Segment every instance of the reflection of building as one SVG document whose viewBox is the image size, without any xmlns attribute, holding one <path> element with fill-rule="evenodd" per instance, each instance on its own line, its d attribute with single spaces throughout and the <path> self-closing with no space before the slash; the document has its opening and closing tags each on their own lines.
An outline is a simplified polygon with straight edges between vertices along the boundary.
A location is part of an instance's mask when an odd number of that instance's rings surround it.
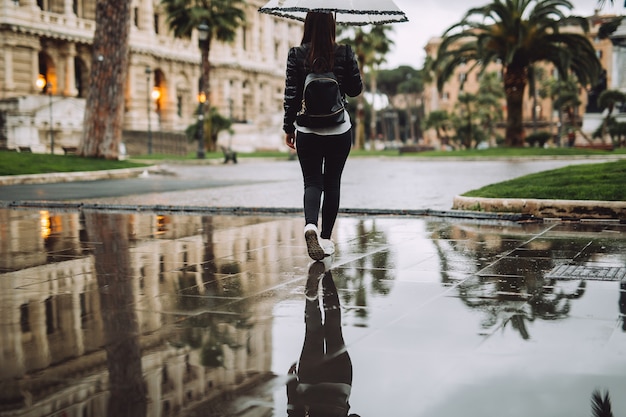
<svg viewBox="0 0 626 417">
<path fill-rule="evenodd" d="M 95 28 L 95 0 L 0 0 L 0 148 L 30 147 L 34 152 L 49 152 L 48 132 L 53 131 L 58 153 L 62 146 L 76 146 L 82 133 L 83 114 L 91 61 L 91 45 Z M 126 131 L 147 131 L 150 125 L 166 132 L 183 132 L 194 120 L 200 73 L 197 32 L 189 39 L 174 39 L 167 29 L 166 16 L 157 0 L 132 0 L 133 14 L 130 45 L 130 65 L 128 71 L 124 125 Z M 225 44 L 214 41 L 211 51 L 211 103 L 216 106 L 221 114 L 236 120 L 235 131 L 246 138 L 254 132 L 258 135 L 270 127 L 279 132 L 286 57 L 290 42 L 299 39 L 301 25 L 297 22 L 260 14 L 256 11 L 264 2 L 260 0 L 248 0 L 245 23 L 232 44 Z M 42 81 L 40 88 L 35 84 L 39 77 Z M 160 93 L 150 98 L 154 89 Z M 146 68 L 150 68 L 150 75 L 146 78 Z"/>
<path fill-rule="evenodd" d="M 131 226 L 129 233 L 134 305 L 140 331 L 138 338 L 142 351 L 142 366 L 148 389 L 148 415 L 173 415 L 180 410 L 268 375 L 271 367 L 271 310 L 274 300 L 246 303 L 246 297 L 276 285 L 282 276 L 270 266 L 292 246 L 275 242 L 289 242 L 301 233 L 301 223 L 294 220 L 291 229 L 283 219 L 279 228 L 269 219 L 145 215 L 129 214 Z M 0 416 L 26 410 L 30 416 L 52 415 L 63 410 L 70 415 L 106 416 L 108 372 L 99 292 L 108 290 L 99 287 L 90 246 L 98 243 L 90 241 L 79 213 L 61 213 L 0 210 L 0 341 Z M 206 346 L 219 348 L 221 359 L 212 365 L 207 365 Z M 226 310 L 230 313 L 222 315 L 212 313 Z M 190 323 L 189 317 L 198 319 L 194 324 Z"/>
<path fill-rule="evenodd" d="M 480 81 L 479 75 L 480 67 L 474 68 L 472 61 L 460 66 L 445 84 L 441 92 L 437 90 L 436 79 L 425 85 L 423 102 L 425 111 L 427 115 L 434 111 L 444 110 L 451 114 L 455 112 L 460 94 L 464 92 L 475 94 L 478 90 Z M 523 120 L 528 133 L 533 127 L 532 120 L 533 106 L 535 106 L 538 129 L 557 132 L 558 118 L 557 113 L 553 108 L 552 99 L 539 97 L 535 103 L 527 85 L 523 108 Z M 587 36 L 592 43 L 603 68 L 607 73 L 607 85 L 611 86 L 613 74 L 613 60 L 612 56 L 613 46 L 609 39 L 600 39 L 598 35 L 601 25 L 615 16 L 589 16 L 590 31 Z M 425 47 L 428 56 L 435 60 L 442 38 L 436 37 L 431 39 Z M 537 63 L 536 68 L 544 74 L 543 80 L 552 79 L 556 73 L 552 65 L 545 63 Z M 581 123 L 580 119 L 588 103 L 588 95 L 586 89 L 580 88 L 579 93 L 581 104 L 578 111 L 579 120 L 571 122 Z M 425 138 L 428 143 L 437 143 L 436 132 L 432 130 L 425 132 Z M 490 65 L 485 72 L 501 72 L 501 65 L 495 63 Z M 506 121 L 506 104 L 503 98 L 502 103 L 503 116 Z M 538 80 L 539 88 L 542 80 Z M 567 27 L 562 30 L 567 32 Z"/>
</svg>

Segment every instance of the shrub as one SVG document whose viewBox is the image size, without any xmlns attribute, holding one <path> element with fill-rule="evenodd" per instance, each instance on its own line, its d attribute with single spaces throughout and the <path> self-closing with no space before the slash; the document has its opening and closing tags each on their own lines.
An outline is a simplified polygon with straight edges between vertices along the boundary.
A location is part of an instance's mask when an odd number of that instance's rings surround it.
<svg viewBox="0 0 626 417">
<path fill-rule="evenodd" d="M 531 134 L 526 137 L 526 141 L 531 148 L 537 146 L 543 148 L 548 141 L 552 136 L 551 132 L 543 131 L 539 131 Z"/>
</svg>

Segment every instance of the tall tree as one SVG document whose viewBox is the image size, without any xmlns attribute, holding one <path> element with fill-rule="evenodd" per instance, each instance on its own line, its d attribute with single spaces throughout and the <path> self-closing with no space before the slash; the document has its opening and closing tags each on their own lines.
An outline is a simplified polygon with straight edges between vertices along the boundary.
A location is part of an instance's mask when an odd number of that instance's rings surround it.
<svg viewBox="0 0 626 417">
<path fill-rule="evenodd" d="M 439 90 L 460 64 L 471 63 L 471 68 L 480 67 L 483 72 L 489 63 L 498 62 L 503 66 L 503 77 L 507 106 L 507 121 L 505 142 L 507 146 L 520 147 L 524 145 L 524 133 L 522 121 L 523 98 L 528 82 L 528 70 L 533 63 L 544 61 L 552 63 L 562 78 L 567 78 L 572 72 L 583 86 L 595 84 L 601 71 L 601 66 L 593 46 L 584 34 L 571 32 L 571 28 L 577 27 L 588 33 L 589 25 L 585 18 L 574 16 L 566 16 L 563 10 L 571 10 L 573 6 L 568 0 L 496 0 L 482 7 L 470 9 L 462 20 L 445 31 L 435 65 Z M 562 26 L 568 26 L 568 32 L 561 32 Z"/>
<path fill-rule="evenodd" d="M 129 58 L 129 44 L 131 13 L 131 0 L 110 1 L 98 0 L 96 4 L 96 27 L 94 35 L 91 70 L 89 76 L 89 88 L 86 101 L 83 133 L 79 153 L 84 156 L 108 159 L 117 159 L 119 145 L 122 135 L 126 78 Z"/>
<path fill-rule="evenodd" d="M 236 38 L 238 29 L 245 21 L 246 0 L 162 0 L 161 4 L 164 6 L 167 16 L 167 22 L 175 37 L 190 37 L 193 31 L 202 23 L 208 25 L 208 38 L 200 44 L 201 54 L 201 76 L 199 94 L 204 93 L 205 101 L 202 105 L 202 115 L 207 116 L 211 107 L 210 76 L 211 65 L 209 58 L 212 41 L 231 42 Z M 204 117 L 205 123 L 204 130 L 208 134 L 204 137 L 209 137 L 211 132 L 210 117 Z M 208 141 L 212 147 L 214 142 Z"/>
<path fill-rule="evenodd" d="M 413 120 L 415 116 L 414 112 L 416 108 L 412 106 L 423 93 L 424 77 L 423 72 L 412 67 L 403 65 L 391 70 L 382 70 L 377 73 L 377 80 L 378 90 L 389 97 L 390 103 L 393 103 L 393 97 L 397 95 L 402 95 L 406 104 L 407 121 L 409 130 L 409 136 L 415 140 L 418 136 L 415 130 L 415 124 Z"/>
<path fill-rule="evenodd" d="M 371 93 L 375 95 L 375 72 L 378 66 L 385 61 L 385 57 L 390 51 L 393 42 L 389 37 L 389 32 L 393 30 L 392 26 L 380 25 L 376 25 L 367 30 L 362 27 L 352 28 L 349 30 L 339 30 L 339 37 L 340 39 L 352 45 L 356 56 L 363 79 L 366 79 L 364 75 L 367 71 L 371 74 L 369 88 Z M 363 149 L 365 140 L 365 110 L 363 93 L 357 97 L 357 103 L 355 144 L 354 145 L 356 149 Z M 374 123 L 375 123 L 375 115 L 373 115 Z"/>
</svg>

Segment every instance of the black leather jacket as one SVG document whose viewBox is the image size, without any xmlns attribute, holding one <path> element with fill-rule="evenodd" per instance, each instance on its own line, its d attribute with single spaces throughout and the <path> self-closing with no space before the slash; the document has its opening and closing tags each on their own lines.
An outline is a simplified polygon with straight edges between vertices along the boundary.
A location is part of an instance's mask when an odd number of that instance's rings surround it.
<svg viewBox="0 0 626 417">
<path fill-rule="evenodd" d="M 283 130 L 287 133 L 291 133 L 295 131 L 294 123 L 296 118 L 297 113 L 301 110 L 304 82 L 307 72 L 305 68 L 305 60 L 308 52 L 309 44 L 303 45 L 291 48 L 288 54 L 286 74 L 286 83 L 284 97 L 284 113 Z M 335 52 L 333 73 L 334 72 L 336 76 L 343 94 L 352 97 L 359 95 L 363 89 L 363 85 L 357 62 L 354 53 L 349 45 L 338 45 Z"/>
</svg>

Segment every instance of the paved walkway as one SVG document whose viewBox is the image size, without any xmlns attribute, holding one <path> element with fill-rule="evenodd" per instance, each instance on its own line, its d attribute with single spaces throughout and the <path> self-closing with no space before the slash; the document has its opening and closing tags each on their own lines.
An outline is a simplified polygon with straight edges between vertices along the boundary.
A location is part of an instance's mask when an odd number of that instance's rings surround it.
<svg viewBox="0 0 626 417">
<path fill-rule="evenodd" d="M 182 165 L 163 164 L 156 174 L 142 175 L 134 180 L 65 183 L 20 185 L 0 187 L 0 201 L 22 201 L 45 200 L 118 205 L 220 207 L 266 208 L 300 208 L 302 203 L 302 181 L 298 161 L 240 159 L 240 164 Z M 582 159 L 456 160 L 397 158 L 350 158 L 344 172 L 341 207 L 352 211 L 371 210 L 417 211 L 431 210 L 440 211 L 453 209 L 455 197 L 467 191 L 528 174 L 580 163 L 603 162 L 607 159 L 589 158 Z M 614 217 L 626 217 L 626 203 L 620 203 L 617 208 L 611 208 Z M 462 209 L 477 205 L 474 201 L 470 201 Z M 592 206 L 603 208 L 606 204 L 594 202 Z M 587 207 L 589 203 L 580 203 L 575 206 Z M 546 217 L 559 217 L 553 214 Z"/>
</svg>

